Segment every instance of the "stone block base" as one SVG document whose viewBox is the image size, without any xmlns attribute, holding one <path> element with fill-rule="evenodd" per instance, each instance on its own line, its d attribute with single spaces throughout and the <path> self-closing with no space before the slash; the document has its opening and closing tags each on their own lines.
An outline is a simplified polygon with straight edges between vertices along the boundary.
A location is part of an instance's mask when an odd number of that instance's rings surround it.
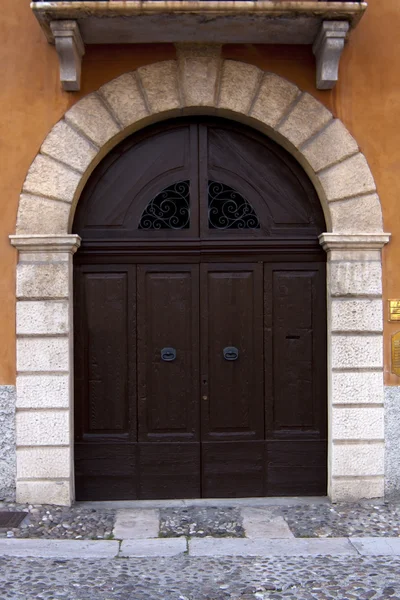
<svg viewBox="0 0 400 600">
<path fill-rule="evenodd" d="M 16 459 L 16 441 L 15 418 L 16 392 L 14 386 L 0 385 L 0 500 L 6 500 L 10 501 L 15 500 Z"/>
<path fill-rule="evenodd" d="M 394 387 L 385 387 L 385 499 L 392 501 L 400 501 L 400 386 Z"/>
</svg>

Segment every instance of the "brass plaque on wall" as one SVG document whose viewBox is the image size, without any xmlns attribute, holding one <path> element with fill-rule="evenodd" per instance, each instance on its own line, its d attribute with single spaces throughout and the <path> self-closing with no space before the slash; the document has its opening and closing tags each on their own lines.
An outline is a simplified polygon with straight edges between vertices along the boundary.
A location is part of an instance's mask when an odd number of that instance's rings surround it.
<svg viewBox="0 0 400 600">
<path fill-rule="evenodd" d="M 391 352 L 392 372 L 393 373 L 400 377 L 400 331 L 392 336 Z"/>
<path fill-rule="evenodd" d="M 389 300 L 389 321 L 400 321 L 400 300 Z"/>
</svg>

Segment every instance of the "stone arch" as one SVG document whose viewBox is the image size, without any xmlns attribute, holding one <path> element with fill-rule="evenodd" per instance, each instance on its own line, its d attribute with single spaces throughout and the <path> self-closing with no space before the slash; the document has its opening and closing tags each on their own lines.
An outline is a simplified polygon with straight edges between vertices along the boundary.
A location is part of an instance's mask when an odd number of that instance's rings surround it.
<svg viewBox="0 0 400 600">
<path fill-rule="evenodd" d="M 324 210 L 328 231 L 321 236 L 321 243 L 328 252 L 329 354 L 329 494 L 334 500 L 381 496 L 383 492 L 383 363 L 382 352 L 381 249 L 390 237 L 383 233 L 381 206 L 372 174 L 356 142 L 341 122 L 313 97 L 285 79 L 249 64 L 220 58 L 220 48 L 180 46 L 177 59 L 151 64 L 117 78 L 77 102 L 51 130 L 28 171 L 20 199 L 16 231 L 10 242 L 21 251 L 17 274 L 17 445 L 17 497 L 19 501 L 69 503 L 75 497 L 71 456 L 73 445 L 69 415 L 72 408 L 71 255 L 79 245 L 79 239 L 71 230 L 75 208 L 89 175 L 111 148 L 133 132 L 149 124 L 176 116 L 195 114 L 212 114 L 243 122 L 266 134 L 282 145 L 298 159 L 315 185 Z M 43 408 L 33 425 L 30 409 L 36 406 Z"/>
</svg>

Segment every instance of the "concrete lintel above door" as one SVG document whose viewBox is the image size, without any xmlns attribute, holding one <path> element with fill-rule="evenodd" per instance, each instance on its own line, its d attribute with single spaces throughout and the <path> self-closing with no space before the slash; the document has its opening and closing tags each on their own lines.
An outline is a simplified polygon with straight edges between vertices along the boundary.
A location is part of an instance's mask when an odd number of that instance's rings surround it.
<svg viewBox="0 0 400 600">
<path fill-rule="evenodd" d="M 317 63 L 317 88 L 330 89 L 336 84 L 339 60 L 349 31 L 357 25 L 367 6 L 366 2 L 352 1 L 348 2 L 304 0 L 293 1 L 283 0 L 279 2 L 269 0 L 251 1 L 180 0 L 163 2 L 151 0 L 108 1 L 72 0 L 60 2 L 54 1 L 32 2 L 31 6 L 49 42 L 56 45 L 63 71 L 69 73 L 67 84 L 61 76 L 64 90 L 75 91 L 79 89 L 79 73 L 84 44 L 194 43 L 205 44 L 215 43 L 312 45 Z M 73 25 L 74 35 L 70 34 L 67 41 L 63 27 L 56 27 L 61 20 Z M 76 77 L 71 84 L 70 72 L 76 73 Z"/>
</svg>

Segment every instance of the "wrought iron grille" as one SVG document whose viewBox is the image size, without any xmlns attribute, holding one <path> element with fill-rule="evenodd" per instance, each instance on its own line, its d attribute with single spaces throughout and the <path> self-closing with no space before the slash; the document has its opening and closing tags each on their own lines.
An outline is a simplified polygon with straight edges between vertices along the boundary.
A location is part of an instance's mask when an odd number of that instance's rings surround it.
<svg viewBox="0 0 400 600">
<path fill-rule="evenodd" d="M 167 187 L 157 194 L 147 205 L 141 216 L 139 224 L 139 229 L 144 230 L 157 229 L 171 229 L 175 230 L 186 229 L 190 228 L 190 180 L 184 180 Z"/>
<path fill-rule="evenodd" d="M 259 229 L 260 225 L 258 217 L 252 205 L 238 192 L 232 188 L 219 182 L 213 181 L 208 181 L 208 227 L 211 229 L 218 229 L 222 230 L 229 229 Z"/>
</svg>

